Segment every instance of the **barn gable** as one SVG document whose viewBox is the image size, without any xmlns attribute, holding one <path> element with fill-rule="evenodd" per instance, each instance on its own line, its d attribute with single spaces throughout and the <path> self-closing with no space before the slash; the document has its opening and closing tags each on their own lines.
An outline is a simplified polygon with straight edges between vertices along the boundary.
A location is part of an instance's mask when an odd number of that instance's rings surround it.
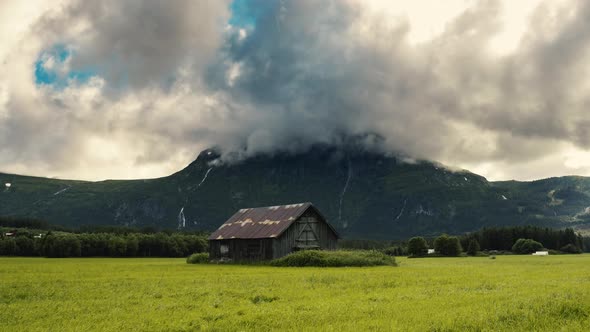
<svg viewBox="0 0 590 332">
<path fill-rule="evenodd" d="M 314 249 L 335 249 L 337 240 L 339 236 L 335 230 L 311 203 L 300 203 L 287 205 L 242 209 L 237 212 L 223 224 L 209 237 L 210 249 L 210 257 L 215 260 L 224 258 L 237 260 L 270 259 L 283 256 L 295 250 Z"/>
<path fill-rule="evenodd" d="M 278 237 L 294 222 L 309 209 L 313 209 L 323 218 L 319 212 L 310 202 L 305 203 L 293 204 L 288 205 L 241 209 L 231 217 L 214 232 L 210 235 L 209 240 L 236 239 L 249 239 L 272 238 Z"/>
</svg>

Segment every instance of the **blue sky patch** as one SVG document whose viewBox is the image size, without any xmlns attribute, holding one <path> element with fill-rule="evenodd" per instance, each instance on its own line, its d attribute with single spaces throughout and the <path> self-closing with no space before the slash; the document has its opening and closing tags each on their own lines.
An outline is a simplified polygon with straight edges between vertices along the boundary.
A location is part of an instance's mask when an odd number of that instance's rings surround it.
<svg viewBox="0 0 590 332">
<path fill-rule="evenodd" d="M 38 85 L 50 85 L 57 88 L 65 88 L 71 80 L 81 83 L 85 83 L 92 77 L 97 75 L 97 71 L 93 68 L 85 68 L 77 70 L 73 70 L 66 72 L 60 72 L 65 62 L 74 55 L 73 54 L 72 50 L 65 45 L 59 44 L 52 47 L 51 49 L 42 51 L 34 65 L 35 83 Z"/>
<path fill-rule="evenodd" d="M 251 27 L 255 26 L 256 19 L 252 14 L 251 16 L 248 0 L 234 0 L 231 4 L 230 8 L 232 14 L 229 22 L 232 26 L 241 27 Z"/>
<path fill-rule="evenodd" d="M 232 15 L 228 23 L 234 26 L 244 28 L 254 28 L 258 20 L 268 12 L 274 10 L 277 6 L 281 4 L 281 0 L 233 0 L 230 7 Z"/>
</svg>

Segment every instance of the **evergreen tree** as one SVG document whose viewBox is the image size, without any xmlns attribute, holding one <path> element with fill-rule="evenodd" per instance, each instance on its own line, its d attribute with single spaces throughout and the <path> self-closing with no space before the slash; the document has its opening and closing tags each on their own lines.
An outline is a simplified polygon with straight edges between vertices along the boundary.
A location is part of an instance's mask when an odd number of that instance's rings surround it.
<svg viewBox="0 0 590 332">
<path fill-rule="evenodd" d="M 471 256 L 475 256 L 480 249 L 480 247 L 479 242 L 475 239 L 471 239 L 469 242 L 468 248 L 467 250 L 467 254 Z"/>
</svg>

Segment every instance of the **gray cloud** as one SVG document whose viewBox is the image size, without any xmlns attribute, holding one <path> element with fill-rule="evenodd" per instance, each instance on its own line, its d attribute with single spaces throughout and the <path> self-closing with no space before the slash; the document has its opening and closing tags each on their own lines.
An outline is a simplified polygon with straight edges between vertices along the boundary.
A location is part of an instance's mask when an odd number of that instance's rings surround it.
<svg viewBox="0 0 590 332">
<path fill-rule="evenodd" d="M 198 70 L 210 61 L 221 41 L 224 29 L 229 18 L 229 0 L 207 1 L 176 0 L 172 2 L 153 0 L 131 0 L 127 1 L 73 1 L 54 14 L 40 21 L 35 31 L 51 41 L 71 45 L 75 51 L 71 64 L 72 70 L 83 70 L 94 67 L 113 86 L 118 89 L 127 87 L 140 88 L 155 84 L 165 87 L 171 84 L 184 71 Z"/>
<path fill-rule="evenodd" d="M 5 49 L 0 48 L 0 95 L 7 95 L 6 100 L 0 104 L 0 168 L 5 171 L 44 175 L 91 178 L 118 177 L 134 177 L 129 170 L 133 167 L 148 169 L 144 176 L 173 171 L 195 154 L 192 149 L 205 148 L 184 135 L 198 112 L 202 111 L 202 93 L 191 93 L 191 89 L 199 90 L 198 81 L 202 67 L 209 63 L 223 40 L 224 31 L 229 15 L 229 1 L 113 1 L 93 2 L 68 0 L 54 3 L 29 23 L 29 29 Z M 52 86 L 36 86 L 33 75 L 34 64 L 40 54 L 56 45 L 66 45 L 72 55 L 63 65 L 66 71 L 93 71 L 98 75 L 88 82 L 71 82 L 64 88 Z"/>
<path fill-rule="evenodd" d="M 248 151 L 272 150 L 295 144 L 309 145 L 317 141 L 337 141 L 342 134 L 374 133 L 384 137 L 388 149 L 424 158 L 471 160 L 478 157 L 487 160 L 514 160 L 535 159 L 554 149 L 557 141 L 566 141 L 588 149 L 588 121 L 583 117 L 590 93 L 583 90 L 588 55 L 590 5 L 577 2 L 573 15 L 559 19 L 557 24 L 548 19 L 540 7 L 530 23 L 536 30 L 530 31 L 514 54 L 498 57 L 489 51 L 489 44 L 500 29 L 499 13 L 504 9 L 498 1 L 483 1 L 449 23 L 441 35 L 424 44 L 412 45 L 408 40 L 409 23 L 402 20 L 393 29 L 377 19 L 367 23 L 365 34 L 358 34 L 362 11 L 355 3 L 340 1 L 321 2 L 325 10 L 314 10 L 320 5 L 315 1 L 291 1 L 284 3 L 285 14 L 278 22 L 279 6 L 273 8 L 257 22 L 256 29 L 244 40 L 231 38 L 220 68 L 215 66 L 216 79 L 211 81 L 215 88 L 229 92 L 236 100 L 246 100 L 256 106 L 256 115 L 267 120 L 243 126 L 249 138 L 236 140 Z M 481 148 L 462 144 L 473 135 L 479 135 L 478 130 L 490 135 L 488 152 L 482 153 Z M 229 87 L 222 74 L 235 62 L 241 65 L 241 76 Z M 257 138 L 273 144 L 256 144 Z M 470 126 L 471 132 L 458 129 Z"/>
</svg>

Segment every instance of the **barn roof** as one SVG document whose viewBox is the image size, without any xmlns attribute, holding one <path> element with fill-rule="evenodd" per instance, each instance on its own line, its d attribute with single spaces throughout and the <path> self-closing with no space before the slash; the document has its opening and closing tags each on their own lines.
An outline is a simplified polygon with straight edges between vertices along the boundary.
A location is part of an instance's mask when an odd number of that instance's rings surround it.
<svg viewBox="0 0 590 332">
<path fill-rule="evenodd" d="M 279 236 L 296 220 L 306 211 L 311 207 L 321 215 L 319 212 L 310 202 L 302 203 L 286 205 L 242 209 L 237 212 L 231 217 L 214 232 L 210 235 L 209 240 L 233 239 L 247 239 L 274 238 Z"/>
</svg>

